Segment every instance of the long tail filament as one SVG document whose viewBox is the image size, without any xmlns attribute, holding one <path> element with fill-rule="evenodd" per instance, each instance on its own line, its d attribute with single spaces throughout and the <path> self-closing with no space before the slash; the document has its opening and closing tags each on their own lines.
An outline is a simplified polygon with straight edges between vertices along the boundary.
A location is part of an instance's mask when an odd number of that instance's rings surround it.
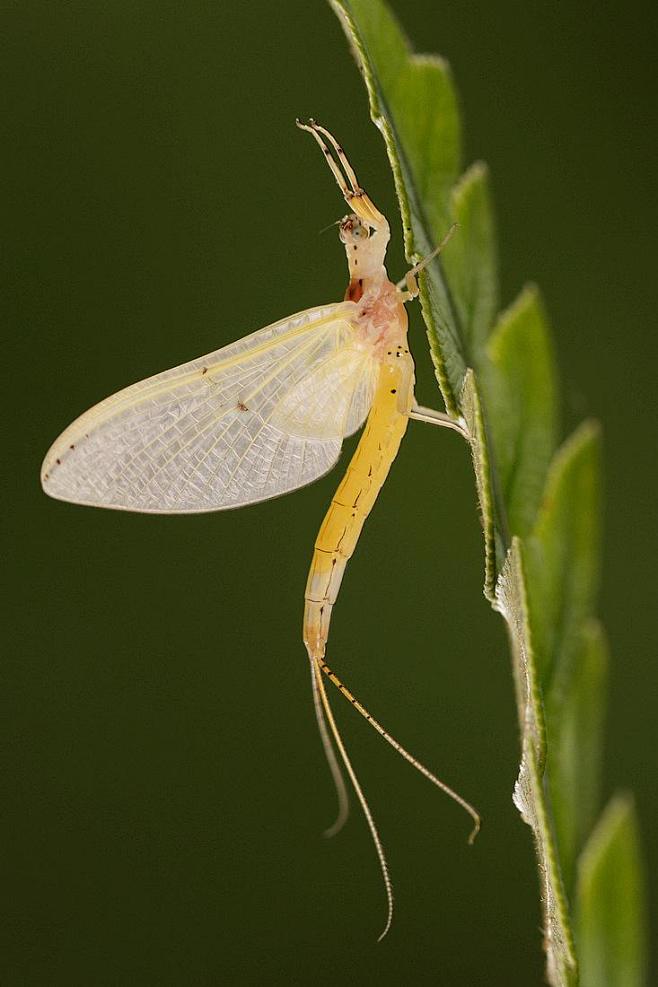
<svg viewBox="0 0 658 987">
<path fill-rule="evenodd" d="M 412 755 L 396 740 L 382 726 L 355 697 L 322 658 L 315 659 L 319 668 L 377 732 L 406 760 L 432 783 L 462 807 L 472 817 L 474 824 L 468 839 L 469 844 L 473 843 L 480 829 L 481 821 L 479 815 L 472 805 L 436 776 Z"/>
<path fill-rule="evenodd" d="M 380 942 L 387 934 L 391 926 L 393 914 L 393 889 L 386 858 L 381 840 L 369 806 L 348 755 L 337 727 L 327 696 L 322 675 L 322 659 L 313 659 L 314 676 L 326 718 L 337 747 L 365 816 L 376 850 L 384 883 L 387 901 L 387 917 L 384 929 L 378 938 Z"/>
<path fill-rule="evenodd" d="M 324 831 L 324 836 L 330 838 L 337 834 L 343 827 L 349 815 L 349 799 L 343 775 L 340 769 L 327 727 L 327 723 L 317 678 L 317 669 L 315 660 L 311 659 L 310 664 L 314 705 L 318 727 L 325 754 L 335 786 L 338 804 L 338 811 L 336 819 L 333 824 Z"/>
<path fill-rule="evenodd" d="M 324 834 L 329 836 L 337 833 L 347 819 L 348 803 L 345 785 L 331 741 L 332 736 L 362 808 L 375 846 L 385 887 L 388 911 L 385 927 L 377 941 L 381 941 L 390 929 L 393 915 L 393 889 L 383 845 L 371 811 L 346 750 L 332 712 L 324 685 L 323 675 L 325 675 L 378 733 L 406 760 L 424 776 L 468 812 L 475 823 L 467 841 L 472 844 L 480 829 L 480 816 L 470 804 L 436 776 L 395 740 L 355 697 L 321 657 L 312 657 L 311 662 L 314 701 L 321 737 L 338 795 L 339 809 L 337 820 Z"/>
</svg>

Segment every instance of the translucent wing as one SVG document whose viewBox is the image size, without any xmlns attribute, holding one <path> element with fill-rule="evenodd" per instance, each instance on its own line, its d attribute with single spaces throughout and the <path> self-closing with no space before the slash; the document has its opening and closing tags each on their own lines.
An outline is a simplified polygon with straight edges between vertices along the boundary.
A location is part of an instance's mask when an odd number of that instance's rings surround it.
<svg viewBox="0 0 658 987">
<path fill-rule="evenodd" d="M 361 426 L 372 402 L 377 368 L 370 349 L 363 348 L 353 337 L 319 362 L 287 390 L 278 403 L 271 420 L 272 424 L 291 434 L 309 437 L 342 438 L 353 433 Z"/>
<path fill-rule="evenodd" d="M 370 408 L 377 368 L 372 349 L 359 343 L 352 321 L 354 303 L 346 302 L 305 311 L 259 331 L 220 350 L 130 386 L 87 411 L 60 436 L 47 455 L 42 468 L 43 489 L 53 497 L 78 503 L 152 513 L 200 512 L 239 506 L 282 494 L 312 481 L 329 470 L 338 458 L 343 437 L 358 428 Z"/>
</svg>

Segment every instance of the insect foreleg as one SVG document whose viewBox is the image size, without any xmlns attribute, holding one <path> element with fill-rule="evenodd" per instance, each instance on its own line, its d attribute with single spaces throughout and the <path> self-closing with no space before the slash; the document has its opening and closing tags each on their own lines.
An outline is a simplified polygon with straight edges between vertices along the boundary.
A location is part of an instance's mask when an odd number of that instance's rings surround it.
<svg viewBox="0 0 658 987">
<path fill-rule="evenodd" d="M 385 216 L 379 211 L 359 184 L 356 174 L 349 161 L 343 149 L 330 132 L 311 119 L 308 124 L 304 124 L 299 119 L 295 122 L 299 128 L 311 133 L 320 147 L 341 191 L 345 200 L 361 221 L 377 231 L 386 231 L 387 239 L 390 228 Z M 345 175 L 341 171 L 324 139 L 323 135 L 329 140 L 344 170 Z"/>
<path fill-rule="evenodd" d="M 296 124 L 299 128 L 308 132 L 312 135 L 322 150 L 326 160 L 335 178 L 339 188 L 347 202 L 355 195 L 359 195 L 362 191 L 355 181 L 352 188 L 349 187 L 343 174 L 333 158 L 327 145 L 320 134 L 320 129 L 311 118 L 307 125 L 297 119 Z"/>
<path fill-rule="evenodd" d="M 318 139 L 317 135 L 321 134 L 328 139 L 334 149 L 348 179 L 351 189 L 354 194 L 362 194 L 363 190 L 360 185 L 357 176 L 344 151 L 337 141 L 327 129 L 311 119 L 309 125 Z M 327 150 L 326 145 L 323 141 L 321 144 L 323 151 Z"/>
</svg>

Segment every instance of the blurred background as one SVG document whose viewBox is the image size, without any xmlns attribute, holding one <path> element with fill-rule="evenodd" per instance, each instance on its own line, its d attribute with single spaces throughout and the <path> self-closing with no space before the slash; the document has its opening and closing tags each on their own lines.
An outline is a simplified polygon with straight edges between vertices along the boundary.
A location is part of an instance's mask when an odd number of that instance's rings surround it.
<svg viewBox="0 0 658 987">
<path fill-rule="evenodd" d="M 7 221 L 3 228 L 9 272 L 8 438 L 4 518 L 10 545 L 7 585 L 10 645 L 3 662 L 10 705 L 5 814 L 10 843 L 4 887 L 0 981 L 4 985 L 415 984 L 541 984 L 541 920 L 531 838 L 511 801 L 519 744 L 504 627 L 482 597 L 482 548 L 468 450 L 453 434 L 413 424 L 348 571 L 332 628 L 330 661 L 391 732 L 481 809 L 485 827 L 474 849 L 467 846 L 468 818 L 404 764 L 336 695 L 334 705 L 388 851 L 398 901 L 394 927 L 377 945 L 386 910 L 374 852 L 359 811 L 333 842 L 320 835 L 335 813 L 334 798 L 314 722 L 307 663 L 300 637 L 302 598 L 312 544 L 341 469 L 294 495 L 240 511 L 182 518 L 134 516 L 70 506 L 44 497 L 38 483 L 40 461 L 52 440 L 80 411 L 131 381 L 202 354 L 294 311 L 342 297 L 347 271 L 335 231 L 320 233 L 344 207 L 314 143 L 295 129 L 294 117 L 313 115 L 337 133 L 372 196 L 393 220 L 390 273 L 404 273 L 393 186 L 380 136 L 368 119 L 366 95 L 336 18 L 322 0 L 268 3 L 24 2 L 2 4 Z M 565 431 L 590 414 L 605 422 L 607 535 L 600 607 L 613 648 L 604 794 L 623 786 L 636 792 L 649 869 L 657 873 L 655 587 L 653 397 L 656 366 L 653 113 L 655 40 L 648 3 L 393 2 L 416 49 L 441 53 L 452 63 L 465 118 L 465 164 L 481 156 L 490 164 L 499 226 L 503 299 L 508 304 L 528 278 L 539 281 L 553 322 L 562 374 Z M 419 311 L 413 311 L 411 335 L 423 403 L 438 404 Z"/>
</svg>

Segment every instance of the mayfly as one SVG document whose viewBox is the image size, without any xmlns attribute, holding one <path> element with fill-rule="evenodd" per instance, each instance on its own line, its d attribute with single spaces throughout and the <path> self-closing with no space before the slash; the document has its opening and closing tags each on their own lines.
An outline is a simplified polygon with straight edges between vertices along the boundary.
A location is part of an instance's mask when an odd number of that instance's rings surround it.
<svg viewBox="0 0 658 987">
<path fill-rule="evenodd" d="M 474 819 L 471 842 L 480 827 L 474 808 L 407 752 L 369 713 L 325 662 L 330 620 L 346 566 L 393 461 L 411 418 L 467 432 L 463 421 L 417 405 L 414 395 L 414 364 L 408 348 L 406 302 L 418 296 L 417 275 L 443 249 L 451 233 L 397 285 L 389 281 L 384 262 L 390 231 L 388 222 L 361 187 L 345 153 L 329 131 L 312 120 L 298 125 L 317 140 L 350 211 L 337 225 L 347 256 L 350 281 L 343 301 L 312 308 L 275 323 L 218 350 L 123 389 L 83 414 L 57 439 L 45 458 L 41 477 L 44 490 L 52 497 L 79 504 L 148 513 L 193 513 L 232 508 L 271 498 L 308 484 L 330 470 L 339 458 L 342 440 L 365 424 L 365 429 L 318 533 L 306 588 L 303 635 L 310 662 L 314 703 L 320 734 L 337 791 L 338 817 L 326 835 L 336 834 L 347 818 L 348 800 L 337 751 L 361 805 L 376 848 L 387 897 L 387 917 L 382 939 L 391 925 L 394 897 L 386 859 L 375 822 L 338 730 L 323 682 L 326 676 L 387 742 L 420 772 L 462 806 Z"/>
</svg>

